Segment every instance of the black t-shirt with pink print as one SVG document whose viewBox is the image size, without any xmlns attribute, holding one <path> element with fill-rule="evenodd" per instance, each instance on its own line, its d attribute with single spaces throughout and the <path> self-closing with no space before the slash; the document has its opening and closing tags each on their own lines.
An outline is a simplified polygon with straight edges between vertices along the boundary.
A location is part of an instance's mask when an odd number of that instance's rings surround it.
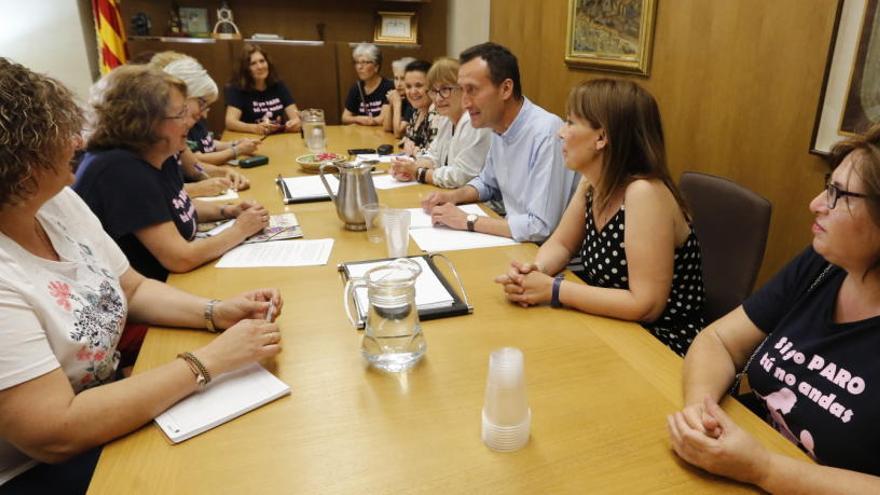
<svg viewBox="0 0 880 495">
<path fill-rule="evenodd" d="M 76 173 L 76 181 L 74 188 L 100 220 L 105 231 L 114 239 L 136 270 L 148 277 L 163 281 L 167 279 L 168 271 L 135 236 L 135 232 L 149 226 L 172 221 L 182 237 L 187 240 L 193 240 L 197 229 L 197 214 L 192 202 L 183 188 L 183 177 L 176 157 L 172 156 L 163 163 L 161 169 L 157 169 L 131 151 L 122 149 L 87 152 Z"/>
<path fill-rule="evenodd" d="M 880 317 L 845 323 L 833 323 L 833 314 L 837 295 L 846 274 L 841 268 L 831 265 L 809 247 L 786 266 L 770 281 L 743 304 L 745 311 L 754 324 L 769 334 L 768 339 L 758 348 L 747 370 L 749 383 L 765 411 L 765 419 L 790 440 L 822 464 L 880 476 L 880 429 L 876 426 L 880 417 L 880 388 L 876 394 L 872 387 L 880 382 Z"/>
</svg>

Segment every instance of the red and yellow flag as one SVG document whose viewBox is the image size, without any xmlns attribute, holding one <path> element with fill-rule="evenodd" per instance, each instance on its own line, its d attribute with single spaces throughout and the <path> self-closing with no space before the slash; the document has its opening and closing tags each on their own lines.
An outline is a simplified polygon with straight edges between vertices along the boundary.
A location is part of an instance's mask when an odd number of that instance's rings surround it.
<svg viewBox="0 0 880 495">
<path fill-rule="evenodd" d="M 92 0 L 93 9 L 94 13 L 101 73 L 104 74 L 126 62 L 128 55 L 123 24 L 119 8 L 119 0 Z"/>
</svg>

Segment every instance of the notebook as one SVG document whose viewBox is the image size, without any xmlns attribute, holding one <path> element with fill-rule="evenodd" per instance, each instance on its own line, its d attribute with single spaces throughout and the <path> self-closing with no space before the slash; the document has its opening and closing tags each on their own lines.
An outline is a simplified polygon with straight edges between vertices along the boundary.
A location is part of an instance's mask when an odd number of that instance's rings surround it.
<svg viewBox="0 0 880 495">
<path fill-rule="evenodd" d="M 278 181 L 282 191 L 284 204 L 289 204 L 303 202 L 329 200 L 330 197 L 322 181 L 320 175 L 289 178 L 282 178 Z M 334 192 L 335 195 L 338 190 L 339 186 L 339 180 L 333 175 L 325 175 L 324 177 Z"/>
<path fill-rule="evenodd" d="M 470 314 L 473 310 L 453 289 L 446 278 L 437 268 L 431 255 L 409 256 L 409 258 L 419 264 L 422 270 L 415 283 L 415 300 L 420 320 L 428 320 L 450 316 L 456 316 Z M 338 268 L 343 274 L 346 279 L 361 278 L 369 269 L 389 263 L 392 259 L 375 260 L 343 263 Z M 366 288 L 357 288 L 355 292 L 354 302 L 358 315 L 357 328 L 364 327 L 369 306 Z"/>
<path fill-rule="evenodd" d="M 205 390 L 193 394 L 179 402 L 154 419 L 155 422 L 171 442 L 180 443 L 290 393 L 290 387 L 259 365 L 255 363 L 242 369 L 220 375 L 213 380 Z"/>
</svg>

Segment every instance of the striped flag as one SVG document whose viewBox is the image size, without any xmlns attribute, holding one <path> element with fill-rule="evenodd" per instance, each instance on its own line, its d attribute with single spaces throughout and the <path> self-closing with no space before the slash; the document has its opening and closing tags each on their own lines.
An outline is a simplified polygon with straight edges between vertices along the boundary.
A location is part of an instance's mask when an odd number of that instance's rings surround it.
<svg viewBox="0 0 880 495">
<path fill-rule="evenodd" d="M 123 24 L 119 8 L 119 0 L 92 0 L 94 14 L 101 73 L 105 74 L 114 68 L 124 64 L 128 57 Z"/>
</svg>

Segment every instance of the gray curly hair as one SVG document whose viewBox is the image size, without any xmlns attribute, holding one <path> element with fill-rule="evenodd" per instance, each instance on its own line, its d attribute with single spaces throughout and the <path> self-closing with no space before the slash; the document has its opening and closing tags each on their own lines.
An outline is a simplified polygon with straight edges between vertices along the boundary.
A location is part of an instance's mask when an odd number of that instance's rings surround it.
<svg viewBox="0 0 880 495">
<path fill-rule="evenodd" d="M 65 148 L 81 131 L 83 124 L 83 116 L 70 91 L 58 81 L 50 77 L 36 73 L 21 65 L 0 56 L 0 208 L 23 201 L 33 195 L 39 188 L 34 172 L 38 169 L 53 170 Z"/>
</svg>

